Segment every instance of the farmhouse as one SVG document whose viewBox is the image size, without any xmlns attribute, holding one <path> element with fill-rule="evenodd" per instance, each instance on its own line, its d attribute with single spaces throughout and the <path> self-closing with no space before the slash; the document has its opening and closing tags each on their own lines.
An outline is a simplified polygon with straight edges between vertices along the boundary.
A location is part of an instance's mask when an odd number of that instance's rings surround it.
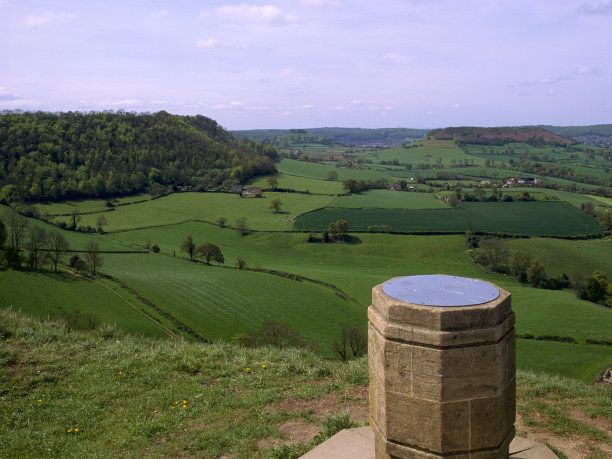
<svg viewBox="0 0 612 459">
<path fill-rule="evenodd" d="M 247 190 L 242 190 L 241 195 L 241 197 L 262 197 L 262 192 L 261 188 L 257 187 L 249 187 L 245 189 Z"/>
</svg>

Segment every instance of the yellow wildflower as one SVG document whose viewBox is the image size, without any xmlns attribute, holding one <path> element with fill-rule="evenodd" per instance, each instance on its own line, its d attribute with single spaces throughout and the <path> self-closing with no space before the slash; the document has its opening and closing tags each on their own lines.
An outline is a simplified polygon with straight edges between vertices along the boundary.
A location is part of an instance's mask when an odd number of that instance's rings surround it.
<svg viewBox="0 0 612 459">
<path fill-rule="evenodd" d="M 78 432 L 79 430 L 80 429 L 76 428 L 75 427 L 74 432 Z"/>
</svg>

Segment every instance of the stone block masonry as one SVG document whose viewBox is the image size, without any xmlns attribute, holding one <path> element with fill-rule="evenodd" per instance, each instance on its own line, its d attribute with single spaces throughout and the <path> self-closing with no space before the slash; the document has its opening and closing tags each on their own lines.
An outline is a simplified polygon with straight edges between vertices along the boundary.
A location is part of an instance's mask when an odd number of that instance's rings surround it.
<svg viewBox="0 0 612 459">
<path fill-rule="evenodd" d="M 510 443 L 514 436 L 515 406 L 515 341 L 514 320 L 509 293 L 484 281 L 438 275 L 397 278 L 374 287 L 372 305 L 368 310 L 369 328 L 370 423 L 374 432 L 377 458 L 508 458 Z"/>
</svg>

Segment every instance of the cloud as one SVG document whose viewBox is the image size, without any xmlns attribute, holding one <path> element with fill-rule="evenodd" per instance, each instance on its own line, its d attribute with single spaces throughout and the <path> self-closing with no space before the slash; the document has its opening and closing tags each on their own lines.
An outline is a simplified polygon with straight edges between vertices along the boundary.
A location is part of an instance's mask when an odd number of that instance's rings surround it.
<svg viewBox="0 0 612 459">
<path fill-rule="evenodd" d="M 580 5 L 577 10 L 577 13 L 583 15 L 596 15 L 607 16 L 612 15 L 612 0 L 609 1 L 595 4 L 587 3 Z"/>
<path fill-rule="evenodd" d="M 129 106 L 140 105 L 142 101 L 135 99 L 121 99 L 123 100 L 109 101 L 104 101 L 100 103 L 100 105 L 105 106 Z"/>
<path fill-rule="evenodd" d="M 388 63 L 395 64 L 403 64 L 410 63 L 411 59 L 407 56 L 403 54 L 399 53 L 387 53 L 383 55 L 383 60 Z"/>
<path fill-rule="evenodd" d="M 58 13 L 48 12 L 40 15 L 36 15 L 30 16 L 26 18 L 25 23 L 27 27 L 38 27 L 50 24 L 56 22 L 62 22 L 76 19 L 77 16 L 75 14 L 67 13 Z"/>
<path fill-rule="evenodd" d="M 0 86 L 0 101 L 8 101 L 19 100 L 20 98 L 14 94 L 10 92 L 7 88 L 3 87 Z"/>
<path fill-rule="evenodd" d="M 313 7 L 325 7 L 338 8 L 344 6 L 342 2 L 338 0 L 299 0 L 302 5 Z"/>
<path fill-rule="evenodd" d="M 587 66 L 582 66 L 576 69 L 576 74 L 581 75 L 600 75 L 602 72 L 600 68 Z"/>
<path fill-rule="evenodd" d="M 222 41 L 219 41 L 213 38 L 210 38 L 206 40 L 201 39 L 196 42 L 196 46 L 199 48 L 213 49 L 224 48 L 231 48 L 235 46 L 231 43 Z"/>
<path fill-rule="evenodd" d="M 215 12 L 217 16 L 224 20 L 241 23 L 257 24 L 261 24 L 273 26 L 282 26 L 290 24 L 298 20 L 297 16 L 286 13 L 276 6 L 270 5 L 259 6 L 242 4 L 243 5 L 230 5 L 217 8 Z"/>
<path fill-rule="evenodd" d="M 521 86 L 540 85 L 553 85 L 563 81 L 567 81 L 574 80 L 574 78 L 569 76 L 559 76 L 555 77 L 548 77 L 542 78 L 538 80 L 524 81 L 520 83 Z"/>
<path fill-rule="evenodd" d="M 160 18 L 168 16 L 169 12 L 167 9 L 162 9 L 160 10 L 154 11 L 149 14 L 150 17 L 155 18 Z"/>
</svg>

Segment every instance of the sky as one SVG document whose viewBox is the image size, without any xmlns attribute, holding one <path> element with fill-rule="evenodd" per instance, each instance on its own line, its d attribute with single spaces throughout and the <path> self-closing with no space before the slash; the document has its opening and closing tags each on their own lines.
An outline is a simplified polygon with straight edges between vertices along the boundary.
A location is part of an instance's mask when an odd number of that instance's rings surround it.
<svg viewBox="0 0 612 459">
<path fill-rule="evenodd" d="M 612 0 L 238 0 L 234 1 L 198 0 L 0 0 L 0 110 L 158 112 L 209 116 L 228 129 L 336 127 L 390 127 L 433 128 L 449 126 L 583 125 L 612 123 Z"/>
</svg>

